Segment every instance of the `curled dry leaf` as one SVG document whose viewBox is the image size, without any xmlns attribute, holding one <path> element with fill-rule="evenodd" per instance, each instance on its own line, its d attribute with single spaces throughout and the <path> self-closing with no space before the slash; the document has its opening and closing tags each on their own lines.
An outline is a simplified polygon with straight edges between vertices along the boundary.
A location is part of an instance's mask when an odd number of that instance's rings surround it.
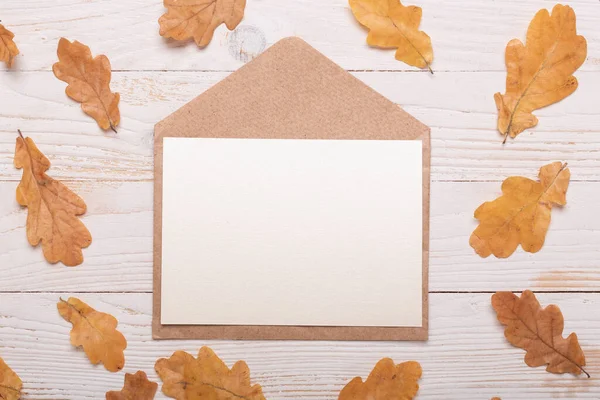
<svg viewBox="0 0 600 400">
<path fill-rule="evenodd" d="M 470 244 L 481 257 L 488 257 L 491 253 L 500 258 L 505 258 L 511 255 L 520 244 L 525 251 L 535 253 L 542 248 L 550 222 L 552 205 L 566 205 L 566 193 L 570 179 L 570 172 L 566 165 L 556 161 L 541 168 L 539 174 L 539 182 L 522 177 L 509 177 L 502 183 L 502 196 L 493 201 L 482 204 L 475 212 L 475 218 L 481 222 L 470 237 Z"/>
<path fill-rule="evenodd" d="M 390 358 L 384 358 L 377 363 L 367 379 L 364 383 L 360 377 L 356 377 L 343 388 L 339 395 L 338 400 L 412 400 L 416 395 L 419 388 L 418 381 L 421 377 L 422 371 L 420 364 L 414 361 L 405 362 L 397 365 Z"/>
<path fill-rule="evenodd" d="M 5 400 L 17 400 L 21 398 L 22 381 L 14 371 L 0 358 L 0 399 Z"/>
<path fill-rule="evenodd" d="M 230 370 L 209 347 L 201 347 L 197 359 L 185 352 L 177 351 L 168 359 L 159 359 L 154 366 L 163 383 L 162 392 L 168 396 L 180 400 L 201 400 L 205 399 L 220 400 L 265 400 L 261 386 L 257 384 L 252 386 L 250 380 L 250 370 L 244 361 L 237 361 Z"/>
<path fill-rule="evenodd" d="M 36 246 L 41 242 L 45 258 L 51 263 L 63 262 L 66 266 L 76 266 L 83 262 L 82 248 L 89 247 L 92 239 L 90 233 L 77 216 L 84 214 L 86 210 L 86 205 L 83 200 L 60 182 L 53 179 L 46 174 L 50 166 L 50 162 L 38 149 L 32 139 L 23 137 L 20 132 L 16 142 L 14 162 L 15 167 L 24 171 L 16 192 L 16 198 L 19 204 L 28 208 L 28 213 L 26 227 L 28 241 L 32 246 Z"/>
<path fill-rule="evenodd" d="M 113 372 L 119 371 L 123 368 L 125 363 L 124 356 L 124 349 L 128 346 L 125 337 L 116 329 L 118 322 L 112 315 L 96 311 L 87 304 L 76 298 L 71 297 L 66 301 L 62 299 L 57 303 L 57 307 L 60 314 L 66 321 L 72 323 L 73 327 L 70 334 L 71 340 L 71 344 L 76 347 L 82 346 L 89 360 L 94 364 L 102 362 L 107 370 Z"/>
<path fill-rule="evenodd" d="M 402 5 L 399 0 L 349 0 L 349 4 L 356 19 L 363 25 L 370 29 L 367 38 L 367 43 L 371 46 L 383 48 L 397 48 L 395 58 L 417 68 L 428 68 L 432 73 L 431 66 L 433 59 L 433 52 L 430 37 L 425 33 L 418 30 L 421 20 L 423 10 L 419 7 Z"/>
<path fill-rule="evenodd" d="M 111 129 L 116 133 L 116 127 L 120 121 L 120 115 L 118 107 L 120 99 L 119 93 L 112 93 L 110 88 L 111 74 L 111 67 L 110 62 L 106 56 L 102 55 L 93 58 L 89 47 L 77 41 L 71 42 L 61 37 L 57 52 L 59 61 L 53 65 L 53 72 L 57 78 L 67 83 L 66 94 L 73 99 L 81 103 L 81 107 L 84 112 L 96 120 L 99 126 L 104 130 Z"/>
<path fill-rule="evenodd" d="M 166 13 L 159 18 L 160 36 L 177 40 L 186 40 L 192 37 L 199 47 L 206 47 L 210 42 L 217 27 L 224 22 L 229 30 L 234 30 L 241 21 L 243 17 L 246 4 L 246 0 L 164 0 L 164 5 L 167 9 Z"/>
<path fill-rule="evenodd" d="M 119 391 L 110 391 L 106 393 L 106 400 L 150 400 L 154 399 L 158 387 L 157 383 L 149 381 L 145 372 L 139 371 L 135 374 L 131 374 L 129 373 L 125 374 L 125 380 L 123 389 Z"/>
<path fill-rule="evenodd" d="M 551 16 L 545 8 L 536 14 L 529 27 L 525 45 L 518 39 L 511 40 L 507 46 L 505 56 L 507 69 L 506 94 L 496 93 L 494 97 L 498 111 L 498 128 L 505 141 L 509 135 L 513 138 L 526 129 L 536 126 L 539 120 L 531 113 L 535 110 L 550 105 L 563 99 L 575 91 L 578 85 L 577 79 L 572 75 L 585 61 L 587 54 L 587 46 L 585 38 L 576 34 L 576 17 L 572 7 L 560 5 L 554 6 Z"/>
<path fill-rule="evenodd" d="M 547 366 L 546 371 L 553 373 L 571 373 L 578 375 L 582 372 L 589 376 L 582 367 L 585 366 L 585 358 L 575 333 L 571 333 L 566 339 L 563 338 L 564 320 L 560 309 L 553 304 L 542 309 L 533 292 L 527 290 L 523 292 L 520 298 L 511 292 L 498 292 L 492 296 L 492 305 L 497 314 L 498 320 L 506 326 L 505 336 L 512 345 L 526 350 L 525 361 L 528 366 L 532 367 Z"/>
<path fill-rule="evenodd" d="M 14 59 L 19 53 L 19 51 L 14 41 L 13 42 L 14 34 L 1 24 L 0 25 L 0 61 L 4 61 L 9 69 L 13 66 Z"/>
</svg>

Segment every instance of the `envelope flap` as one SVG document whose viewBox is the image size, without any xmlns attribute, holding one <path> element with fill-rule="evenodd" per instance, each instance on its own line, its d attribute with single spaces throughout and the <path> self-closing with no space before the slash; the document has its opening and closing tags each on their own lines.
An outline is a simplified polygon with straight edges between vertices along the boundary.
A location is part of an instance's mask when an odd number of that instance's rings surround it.
<svg viewBox="0 0 600 400">
<path fill-rule="evenodd" d="M 159 123 L 155 130 L 157 140 L 162 136 L 200 137 L 323 139 L 417 139 L 428 133 L 429 129 L 413 117 L 335 64 L 301 39 L 287 38 L 278 42 L 256 59 L 243 67 Z"/>
</svg>

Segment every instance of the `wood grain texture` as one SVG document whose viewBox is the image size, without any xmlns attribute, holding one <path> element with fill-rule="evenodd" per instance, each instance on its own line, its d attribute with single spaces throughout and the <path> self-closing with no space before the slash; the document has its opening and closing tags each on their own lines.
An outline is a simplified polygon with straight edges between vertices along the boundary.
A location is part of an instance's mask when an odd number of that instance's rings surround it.
<svg viewBox="0 0 600 400">
<path fill-rule="evenodd" d="M 501 72 L 453 73 L 421 74 L 381 72 L 364 73 L 355 76 L 396 103 L 432 128 L 432 180 L 437 181 L 500 181 L 511 175 L 533 171 L 551 161 L 561 160 L 569 163 L 573 181 L 600 181 L 600 117 L 594 99 L 600 89 L 600 74 L 592 72 L 579 73 L 581 87 L 566 100 L 537 112 L 540 124 L 502 147 L 502 136 L 496 130 L 496 109 L 492 94 L 503 89 L 505 74 Z M 53 177 L 64 179 L 152 180 L 152 149 L 154 124 L 174 111 L 225 77 L 228 72 L 174 73 L 142 72 L 113 73 L 113 90 L 120 92 L 122 121 L 118 134 L 102 132 L 80 109 L 79 105 L 64 95 L 64 84 L 53 77 L 50 72 L 0 73 L 0 98 L 5 99 L 0 114 L 0 180 L 19 180 L 19 173 L 12 165 L 17 128 L 32 137 L 52 162 L 51 173 Z"/>
<path fill-rule="evenodd" d="M 520 249 L 508 259 L 500 260 L 493 258 L 481 259 L 468 244 L 469 237 L 477 225 L 472 213 L 483 202 L 498 197 L 500 190 L 500 182 L 433 182 L 431 188 L 430 291 L 473 291 L 520 290 L 532 287 L 555 291 L 569 290 L 600 291 L 600 272 L 598 268 L 600 233 L 600 214 L 588 212 L 595 209 L 600 182 L 572 182 L 567 195 L 567 207 L 554 209 L 546 244 L 539 253 L 529 254 Z M 67 268 L 60 265 L 50 266 L 43 260 L 40 249 L 31 248 L 27 243 L 24 229 L 26 210 L 20 209 L 14 198 L 0 202 L 0 267 L 0 291 L 58 291 L 62 290 L 116 292 L 127 291 L 152 292 L 152 182 L 68 181 L 67 185 L 86 201 L 89 211 L 81 218 L 93 235 L 93 244 L 83 252 L 85 260 L 81 267 Z M 0 193 L 13 194 L 17 182 L 0 182 Z M 523 170 L 534 178 L 536 170 Z"/>
<path fill-rule="evenodd" d="M 563 398 L 597 399 L 600 389 L 600 317 L 595 311 L 600 307 L 600 294 L 539 294 L 542 304 L 557 303 L 565 316 L 565 332 L 576 331 L 586 356 L 591 379 L 564 375 L 550 375 L 541 368 L 531 369 L 523 363 L 524 351 L 513 347 L 504 339 L 503 328 L 496 320 L 488 294 L 431 294 L 432 323 L 429 342 L 293 342 L 152 341 L 150 332 L 151 294 L 88 294 L 79 296 L 96 309 L 113 314 L 119 321 L 119 330 L 128 338 L 124 371 L 113 374 L 89 363 L 82 351 L 73 348 L 69 343 L 70 324 L 62 320 L 56 311 L 55 303 L 59 296 L 66 298 L 70 293 L 52 294 L 3 294 L 0 304 L 0 351 L 4 360 L 23 378 L 25 399 L 101 399 L 106 390 L 121 387 L 124 372 L 146 371 L 150 380 L 159 381 L 153 369 L 155 361 L 179 349 L 195 354 L 202 345 L 210 345 L 230 367 L 240 358 L 248 362 L 253 382 L 262 384 L 267 399 L 311 399 L 334 400 L 345 383 L 355 376 L 365 377 L 379 359 L 388 356 L 397 361 L 418 360 L 424 369 L 418 399 L 488 399 L 495 395 L 515 400 Z M 161 393 L 157 398 L 166 399 Z"/>
<path fill-rule="evenodd" d="M 235 34 L 220 25 L 210 45 L 204 50 L 199 50 L 193 43 L 173 42 L 159 36 L 158 19 L 165 11 L 161 1 L 133 0 L 57 0 L 50 3 L 43 0 L 3 0 L 1 8 L 3 24 L 14 32 L 22 54 L 16 60 L 14 68 L 21 70 L 49 70 L 56 57 L 56 45 L 61 36 L 78 40 L 90 46 L 94 54 L 107 54 L 115 70 L 235 70 L 245 61 L 259 53 L 263 43 L 268 46 L 285 37 L 299 36 L 346 69 L 357 70 L 417 70 L 395 60 L 393 50 L 384 51 L 368 47 L 366 43 L 367 32 L 353 17 L 346 0 L 306 0 L 289 3 L 276 0 L 249 1 L 243 19 Z M 551 8 L 557 2 L 544 0 L 507 0 L 487 1 L 465 0 L 420 0 L 410 3 L 419 5 L 423 10 L 421 29 L 431 36 L 434 53 L 433 71 L 504 71 L 504 47 L 513 38 L 524 39 L 529 22 L 540 8 Z M 578 31 L 589 39 L 600 36 L 600 16 L 596 0 L 574 0 L 562 2 L 572 6 L 576 11 Z M 600 71 L 600 45 L 598 41 L 589 40 L 589 57 L 582 69 L 592 71 Z M 101 28 L 101 32 L 89 26 Z"/>
</svg>

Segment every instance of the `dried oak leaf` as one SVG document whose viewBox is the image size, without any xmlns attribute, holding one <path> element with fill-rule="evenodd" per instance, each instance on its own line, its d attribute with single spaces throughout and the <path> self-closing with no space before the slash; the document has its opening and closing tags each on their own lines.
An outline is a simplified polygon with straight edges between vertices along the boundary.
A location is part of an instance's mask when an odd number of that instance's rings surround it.
<svg viewBox="0 0 600 400">
<path fill-rule="evenodd" d="M 105 55 L 100 55 L 93 58 L 89 47 L 77 41 L 71 42 L 61 37 L 57 52 L 59 61 L 53 65 L 53 72 L 57 78 L 67 83 L 66 94 L 73 99 L 81 103 L 81 107 L 84 112 L 96 120 L 99 126 L 104 130 L 111 129 L 116 133 L 116 127 L 120 121 L 120 114 L 118 106 L 120 99 L 119 93 L 113 93 L 110 88 L 111 74 L 111 63 Z"/>
<path fill-rule="evenodd" d="M 224 22 L 229 30 L 234 30 L 243 18 L 246 0 L 164 0 L 164 6 L 167 8 L 167 12 L 159 18 L 160 32 L 161 36 L 178 40 L 186 40 L 192 37 L 199 47 L 206 47 L 212 39 L 215 29 Z"/>
<path fill-rule="evenodd" d="M 19 51 L 14 41 L 13 42 L 14 34 L 1 24 L 0 25 L 0 61 L 4 61 L 9 69 L 13 66 L 14 59 L 19 53 Z"/>
<path fill-rule="evenodd" d="M 410 361 L 395 365 L 392 359 L 384 358 L 377 363 L 365 382 L 364 383 L 360 377 L 356 377 L 343 388 L 339 395 L 338 400 L 412 400 L 416 395 L 419 388 L 418 381 L 421 377 L 422 371 L 420 364 L 414 361 Z"/>
<path fill-rule="evenodd" d="M 112 315 L 96 311 L 87 304 L 76 298 L 71 297 L 66 301 L 62 299 L 57 303 L 57 307 L 60 314 L 64 319 L 73 325 L 70 335 L 71 344 L 76 347 L 82 346 L 89 360 L 94 364 L 102 362 L 107 370 L 113 372 L 119 371 L 123 368 L 125 363 L 124 356 L 124 350 L 127 346 L 127 342 L 124 336 L 116 329 L 118 322 Z"/>
<path fill-rule="evenodd" d="M 432 73 L 431 66 L 433 59 L 433 51 L 430 37 L 425 33 L 418 30 L 421 20 L 423 10 L 419 7 L 402 5 L 399 0 L 349 0 L 349 4 L 356 19 L 363 25 L 369 29 L 369 33 L 367 37 L 367 43 L 371 46 L 383 48 L 397 48 L 395 58 L 417 68 L 428 68 Z"/>
<path fill-rule="evenodd" d="M 514 39 L 509 42 L 506 49 L 505 60 L 507 68 L 506 91 L 504 95 L 496 93 L 494 97 L 498 111 L 498 129 L 506 141 L 508 136 L 513 138 L 526 129 L 536 126 L 539 120 L 531 113 L 535 110 L 550 105 L 563 99 L 575 91 L 578 85 L 577 79 L 572 75 L 585 61 L 587 54 L 587 46 L 585 38 L 577 35 L 575 13 L 571 7 L 558 4 L 554 7 L 551 16 L 545 8 L 537 13 L 529 26 L 525 46 L 519 39 Z"/>
<path fill-rule="evenodd" d="M 484 203 L 476 210 L 474 215 L 480 222 L 479 226 L 475 229 L 470 238 L 470 244 L 481 257 L 487 257 L 491 254 L 500 258 L 505 258 L 511 255 L 520 244 L 525 251 L 535 253 L 542 248 L 550 222 L 552 205 L 566 205 L 566 193 L 570 178 L 570 172 L 566 165 L 558 161 L 541 168 L 539 174 L 539 182 L 534 181 L 527 178 L 514 176 L 506 179 L 502 185 L 502 196 L 493 201 Z"/>
<path fill-rule="evenodd" d="M 168 396 L 180 400 L 202 400 L 206 399 L 217 400 L 237 400 L 241 399 L 252 400 L 265 400 L 261 386 L 257 384 L 252 386 L 250 380 L 250 371 L 245 361 L 238 361 L 230 370 L 209 347 L 203 347 L 199 350 L 198 359 L 188 353 L 181 351 L 177 351 L 168 359 L 159 359 L 154 366 L 163 383 L 162 392 Z"/>
<path fill-rule="evenodd" d="M 149 381 L 145 372 L 139 371 L 135 374 L 125 373 L 125 380 L 123 389 L 119 391 L 110 391 L 106 393 L 106 400 L 150 400 L 154 399 L 158 387 L 157 383 Z"/>
<path fill-rule="evenodd" d="M 21 398 L 22 381 L 14 371 L 0 358 L 0 399 L 5 400 L 17 400 Z"/>
<path fill-rule="evenodd" d="M 88 247 L 93 239 L 84 224 L 76 217 L 85 213 L 86 206 L 83 200 L 60 182 L 53 179 L 46 174 L 50 166 L 50 162 L 38 149 L 32 139 L 23 137 L 20 132 L 16 142 L 14 164 L 17 169 L 23 169 L 23 175 L 16 192 L 16 198 L 19 204 L 28 208 L 28 213 L 26 227 L 28 241 L 33 246 L 37 246 L 41 241 L 45 258 L 51 263 L 63 262 L 66 266 L 76 266 L 83 262 L 82 248 Z"/>
<path fill-rule="evenodd" d="M 571 333 L 565 340 L 563 336 L 564 322 L 563 316 L 558 306 L 552 305 L 542 308 L 532 291 L 527 290 L 522 293 L 521 298 L 510 292 L 497 292 L 492 297 L 492 305 L 501 324 L 506 326 L 505 336 L 512 345 L 526 350 L 525 363 L 532 368 L 547 365 L 546 371 L 553 373 L 571 373 L 578 375 L 582 372 L 589 376 L 582 367 L 585 366 L 585 358 L 575 333 Z"/>
</svg>

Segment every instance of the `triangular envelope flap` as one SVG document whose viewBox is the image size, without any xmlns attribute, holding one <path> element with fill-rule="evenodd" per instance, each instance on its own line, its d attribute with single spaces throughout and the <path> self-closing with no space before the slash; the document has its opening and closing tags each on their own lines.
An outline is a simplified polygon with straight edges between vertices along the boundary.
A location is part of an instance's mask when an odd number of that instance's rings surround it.
<svg viewBox="0 0 600 400">
<path fill-rule="evenodd" d="M 203 137 L 322 139 L 417 139 L 428 133 L 429 129 L 399 107 L 352 76 L 302 40 L 297 38 L 287 38 L 278 42 L 260 56 L 217 84 L 158 124 L 155 131 L 157 139 L 162 136 Z"/>
</svg>

